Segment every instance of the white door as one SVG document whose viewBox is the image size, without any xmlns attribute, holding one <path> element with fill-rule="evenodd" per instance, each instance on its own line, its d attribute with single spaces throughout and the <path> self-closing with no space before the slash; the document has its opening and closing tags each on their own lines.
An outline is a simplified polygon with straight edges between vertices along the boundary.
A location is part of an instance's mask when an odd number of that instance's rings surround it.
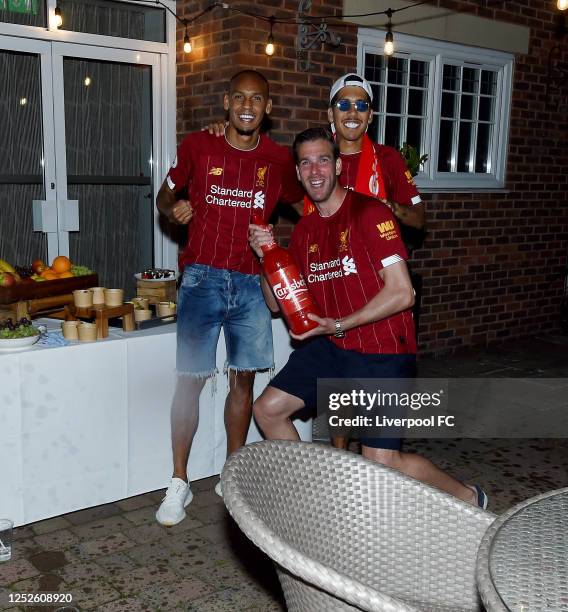
<svg viewBox="0 0 568 612">
<path fill-rule="evenodd" d="M 133 273 L 151 265 L 154 259 L 155 212 L 153 204 L 157 182 L 154 160 L 158 157 L 161 140 L 160 109 L 160 63 L 158 54 L 55 42 L 22 41 L 0 36 L 0 56 L 4 61 L 8 85 L 8 93 L 0 94 L 0 101 L 12 104 L 14 134 L 7 137 L 0 162 L 0 193 L 3 222 L 7 212 L 20 222 L 0 223 L 0 255 L 20 265 L 39 257 L 49 261 L 59 254 L 68 255 L 74 263 L 86 265 L 98 272 L 101 284 L 125 288 L 129 294 L 134 292 Z M 32 230 L 32 200 L 44 201 L 41 232 Z M 22 73 L 30 86 L 22 89 Z M 4 248 L 9 235 L 10 244 Z"/>
</svg>

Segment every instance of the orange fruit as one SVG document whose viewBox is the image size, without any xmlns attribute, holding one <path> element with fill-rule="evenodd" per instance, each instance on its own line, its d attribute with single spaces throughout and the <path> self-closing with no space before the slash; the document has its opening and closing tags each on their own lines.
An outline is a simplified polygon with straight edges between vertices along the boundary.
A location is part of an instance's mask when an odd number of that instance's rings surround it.
<svg viewBox="0 0 568 612">
<path fill-rule="evenodd" d="M 65 256 L 58 256 L 53 260 L 51 268 L 57 273 L 60 274 L 71 270 L 72 264 L 70 260 Z"/>
<path fill-rule="evenodd" d="M 52 269 L 50 268 L 46 268 L 41 274 L 40 276 L 46 280 L 55 280 L 59 278 L 57 273 Z"/>
<path fill-rule="evenodd" d="M 70 278 L 74 277 L 74 275 L 71 271 L 67 271 L 58 274 L 58 278 Z"/>
</svg>

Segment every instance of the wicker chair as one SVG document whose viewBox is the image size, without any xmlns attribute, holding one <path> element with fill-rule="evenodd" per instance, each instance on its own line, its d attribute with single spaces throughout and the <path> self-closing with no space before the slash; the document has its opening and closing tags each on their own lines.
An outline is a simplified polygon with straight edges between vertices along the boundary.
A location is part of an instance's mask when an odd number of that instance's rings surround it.
<svg viewBox="0 0 568 612">
<path fill-rule="evenodd" d="M 301 612 L 384 611 L 435 611 L 453 612 L 481 609 L 475 579 L 476 553 L 483 534 L 496 517 L 492 514 L 475 508 L 398 472 L 353 454 L 312 443 L 277 441 L 265 441 L 244 447 L 228 459 L 222 474 L 223 497 L 228 510 L 244 533 L 274 561 L 289 610 Z"/>
</svg>

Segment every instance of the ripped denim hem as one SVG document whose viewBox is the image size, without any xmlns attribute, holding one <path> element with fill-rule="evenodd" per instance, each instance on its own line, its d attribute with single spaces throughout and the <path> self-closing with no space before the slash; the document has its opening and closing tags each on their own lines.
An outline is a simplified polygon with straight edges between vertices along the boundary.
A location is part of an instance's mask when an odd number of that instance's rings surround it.
<svg viewBox="0 0 568 612">
<path fill-rule="evenodd" d="M 193 378 L 199 380 L 205 380 L 203 381 L 211 380 L 211 397 L 215 396 L 217 388 L 217 378 L 218 370 L 219 369 L 215 368 L 209 371 L 199 372 L 187 372 L 176 370 L 177 376 L 183 378 Z"/>
</svg>

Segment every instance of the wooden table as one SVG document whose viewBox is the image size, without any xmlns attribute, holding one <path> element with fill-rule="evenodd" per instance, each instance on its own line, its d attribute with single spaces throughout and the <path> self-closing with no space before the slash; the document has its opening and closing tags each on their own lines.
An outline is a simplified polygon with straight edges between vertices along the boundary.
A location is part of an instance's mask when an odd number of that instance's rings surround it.
<svg viewBox="0 0 568 612">
<path fill-rule="evenodd" d="M 135 327 L 134 314 L 134 305 L 131 303 L 126 303 L 119 306 L 94 305 L 91 307 L 77 307 L 73 304 L 67 305 L 65 320 L 74 320 L 86 318 L 89 319 L 94 319 L 97 327 L 97 338 L 107 338 L 109 334 L 109 329 L 108 320 L 112 318 L 122 318 L 122 326 L 124 332 L 134 331 Z"/>
<path fill-rule="evenodd" d="M 568 487 L 540 495 L 517 505 L 497 519 L 489 528 L 483 538 L 478 552 L 476 573 L 480 595 L 487 610 L 491 612 L 521 611 L 526 612 L 551 612 L 568 611 Z"/>
</svg>

